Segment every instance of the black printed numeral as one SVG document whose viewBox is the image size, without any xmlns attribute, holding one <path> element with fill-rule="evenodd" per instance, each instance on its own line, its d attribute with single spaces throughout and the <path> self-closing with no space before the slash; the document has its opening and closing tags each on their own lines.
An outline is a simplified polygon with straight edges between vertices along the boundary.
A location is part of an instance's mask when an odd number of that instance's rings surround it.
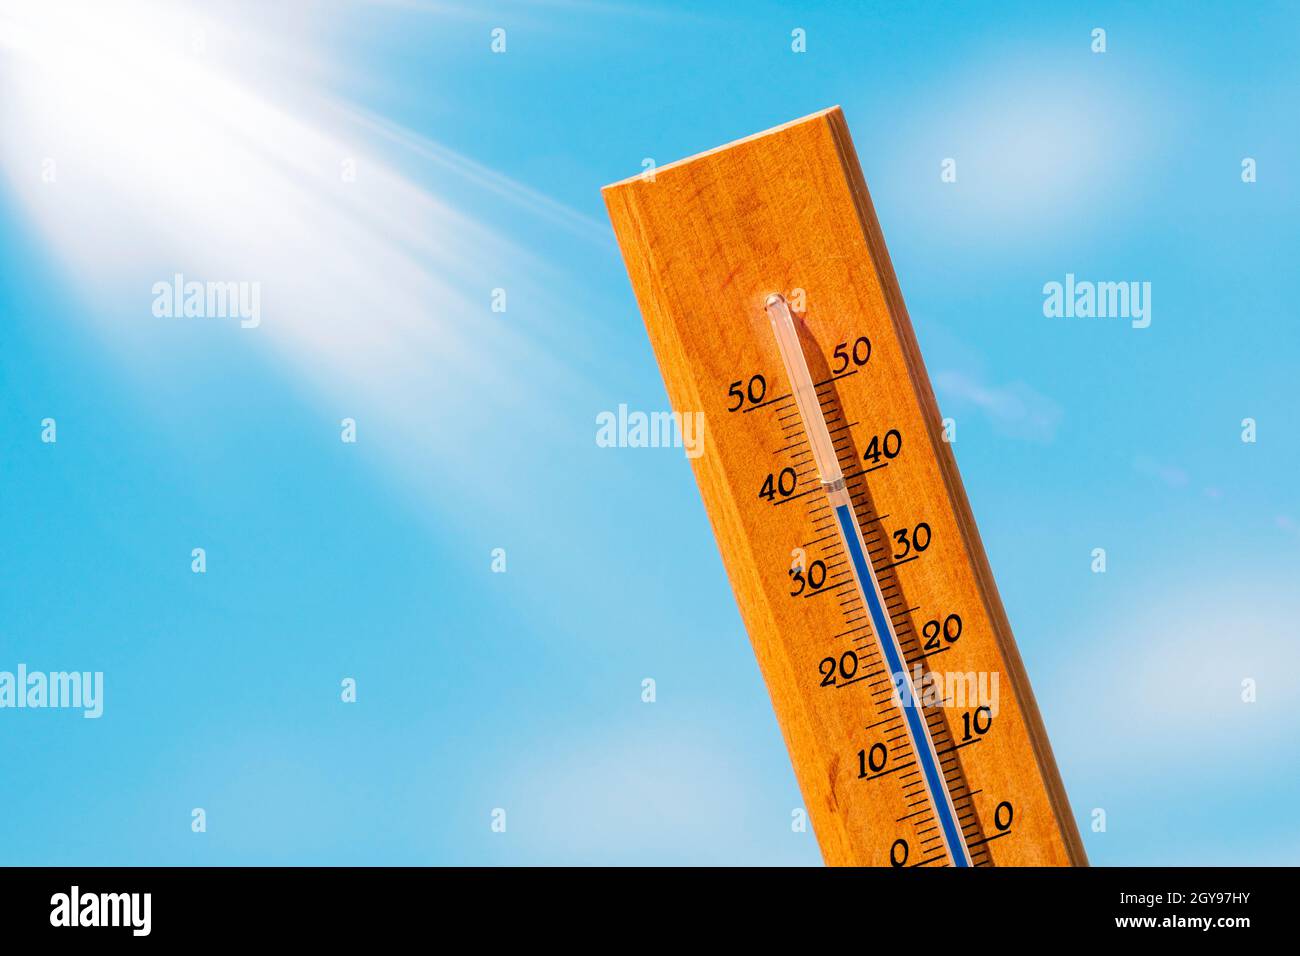
<svg viewBox="0 0 1300 956">
<path fill-rule="evenodd" d="M 788 498 L 794 491 L 797 484 L 797 474 L 791 466 L 781 470 L 779 474 L 768 474 L 765 479 L 759 492 L 758 497 L 774 502 L 778 496 L 782 498 Z"/>
<path fill-rule="evenodd" d="M 871 341 L 865 336 L 860 336 L 850 344 L 849 342 L 840 343 L 833 351 L 833 357 L 837 363 L 833 369 L 834 374 L 839 375 L 848 369 L 850 364 L 861 367 L 869 361 L 871 354 Z"/>
<path fill-rule="evenodd" d="M 898 543 L 898 548 L 893 556 L 895 560 L 905 558 L 914 551 L 918 554 L 925 551 L 929 547 L 931 539 L 931 528 L 926 522 L 920 522 L 912 529 L 901 529 L 893 533 L 892 537 Z"/>
<path fill-rule="evenodd" d="M 837 686 L 837 681 L 849 682 L 855 679 L 859 666 L 859 659 L 855 651 L 847 651 L 837 660 L 833 657 L 826 657 L 820 662 L 819 669 L 822 676 L 820 687 Z"/>
<path fill-rule="evenodd" d="M 767 385 L 765 378 L 760 373 L 750 377 L 747 384 L 742 380 L 731 383 L 728 394 L 734 400 L 734 404 L 729 405 L 728 412 L 734 412 L 739 410 L 747 404 L 753 406 L 762 403 L 766 395 Z"/>
<path fill-rule="evenodd" d="M 939 648 L 941 638 L 950 644 L 954 643 L 960 638 L 962 630 L 962 620 L 958 614 L 950 614 L 941 622 L 937 619 L 931 619 L 924 624 L 922 630 L 926 640 L 922 648 L 927 651 L 932 651 Z"/>
<path fill-rule="evenodd" d="M 873 436 L 869 441 L 865 452 L 863 456 L 863 460 L 877 465 L 882 457 L 887 460 L 895 459 L 901 451 L 902 439 L 901 433 L 896 429 L 890 429 L 881 436 Z"/>
<path fill-rule="evenodd" d="M 824 585 L 827 577 L 827 570 L 824 560 L 815 560 L 809 566 L 806 572 L 800 568 L 791 569 L 788 573 L 796 585 L 796 589 L 790 592 L 791 596 L 798 596 L 806 590 L 813 592 L 820 590 Z"/>
</svg>

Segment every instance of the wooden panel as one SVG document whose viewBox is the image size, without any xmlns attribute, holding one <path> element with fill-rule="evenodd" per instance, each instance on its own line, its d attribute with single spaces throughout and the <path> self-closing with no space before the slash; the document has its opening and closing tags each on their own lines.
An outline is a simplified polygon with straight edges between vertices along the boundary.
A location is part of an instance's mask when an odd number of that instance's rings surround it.
<svg viewBox="0 0 1300 956">
<path fill-rule="evenodd" d="M 943 684 L 947 702 L 925 711 L 975 865 L 1084 865 L 1084 854 L 1040 718 L 980 541 L 843 116 L 832 109 L 607 188 L 603 193 L 674 410 L 705 413 L 705 451 L 692 465 L 825 859 L 835 865 L 888 865 L 906 853 L 907 865 L 947 863 L 929 799 L 907 763 L 898 705 L 831 520 L 764 308 L 767 295 L 781 291 L 795 306 L 806 353 L 892 618 L 908 662 L 922 664 L 925 683 L 952 673 L 974 677 Z M 929 527 L 929 546 L 899 561 L 898 531 L 919 543 L 921 522 Z M 896 457 L 869 457 L 892 428 L 902 439 Z M 961 617 L 958 639 L 927 634 L 927 621 L 946 622 Z M 818 560 L 828 569 L 824 586 L 812 591 L 807 574 Z M 877 774 L 858 755 L 880 754 L 890 762 Z M 792 494 L 780 494 L 783 469 L 793 470 Z M 792 597 L 800 567 L 806 590 Z M 769 475 L 778 492 L 761 495 Z"/>
</svg>

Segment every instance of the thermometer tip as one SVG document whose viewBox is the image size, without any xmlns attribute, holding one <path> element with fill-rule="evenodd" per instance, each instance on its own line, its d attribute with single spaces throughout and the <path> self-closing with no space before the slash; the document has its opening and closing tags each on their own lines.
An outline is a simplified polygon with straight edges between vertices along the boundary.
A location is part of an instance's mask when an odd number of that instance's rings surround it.
<svg viewBox="0 0 1300 956">
<path fill-rule="evenodd" d="M 767 296 L 765 305 L 768 309 L 785 303 L 785 297 L 779 293 L 773 293 Z"/>
</svg>

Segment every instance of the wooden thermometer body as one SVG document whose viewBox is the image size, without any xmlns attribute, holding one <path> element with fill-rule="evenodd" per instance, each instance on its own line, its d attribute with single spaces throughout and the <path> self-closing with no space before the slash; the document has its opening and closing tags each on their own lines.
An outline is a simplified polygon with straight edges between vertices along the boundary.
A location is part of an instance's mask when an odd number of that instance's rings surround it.
<svg viewBox="0 0 1300 956">
<path fill-rule="evenodd" d="M 835 108 L 604 189 L 604 196 L 674 410 L 705 413 L 704 454 L 694 460 L 695 474 L 826 862 L 835 865 L 944 865 L 955 862 L 901 707 L 896 675 L 887 664 L 832 514 L 764 307 L 771 293 L 785 295 L 852 500 L 852 509 L 925 722 L 944 787 L 971 865 L 1084 865 L 1086 860 L 1040 717 L 980 540 L 843 116 Z"/>
</svg>

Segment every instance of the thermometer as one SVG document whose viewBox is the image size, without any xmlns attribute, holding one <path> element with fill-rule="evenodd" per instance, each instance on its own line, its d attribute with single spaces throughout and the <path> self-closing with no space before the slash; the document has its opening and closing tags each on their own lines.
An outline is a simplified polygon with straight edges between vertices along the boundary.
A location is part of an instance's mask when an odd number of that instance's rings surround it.
<svg viewBox="0 0 1300 956">
<path fill-rule="evenodd" d="M 875 632 L 875 653 L 867 658 L 871 665 L 887 664 L 876 676 L 887 673 L 897 693 L 897 701 L 905 720 L 907 741 L 894 762 L 915 758 L 899 767 L 918 766 L 939 825 L 948 858 L 957 866 L 970 866 L 970 858 L 947 785 L 939 769 L 939 756 L 906 667 L 894 624 L 885 609 L 886 599 L 867 554 L 867 548 L 816 390 L 802 351 L 794 321 L 783 295 L 772 294 L 766 304 L 785 371 L 826 500 L 833 511 L 843 550 L 847 555 L 850 575 L 854 585 L 851 600 L 855 607 L 867 606 L 870 624 L 863 628 Z M 860 667 L 862 655 L 855 654 Z"/>
<path fill-rule="evenodd" d="M 953 454 L 954 423 L 941 418 L 842 113 L 834 108 L 605 188 L 605 201 L 674 410 L 704 413 L 703 453 L 693 460 L 696 479 L 781 728 L 823 857 L 828 864 L 890 866 L 1086 865 L 1086 859 L 1043 725 L 967 501 Z"/>
</svg>

